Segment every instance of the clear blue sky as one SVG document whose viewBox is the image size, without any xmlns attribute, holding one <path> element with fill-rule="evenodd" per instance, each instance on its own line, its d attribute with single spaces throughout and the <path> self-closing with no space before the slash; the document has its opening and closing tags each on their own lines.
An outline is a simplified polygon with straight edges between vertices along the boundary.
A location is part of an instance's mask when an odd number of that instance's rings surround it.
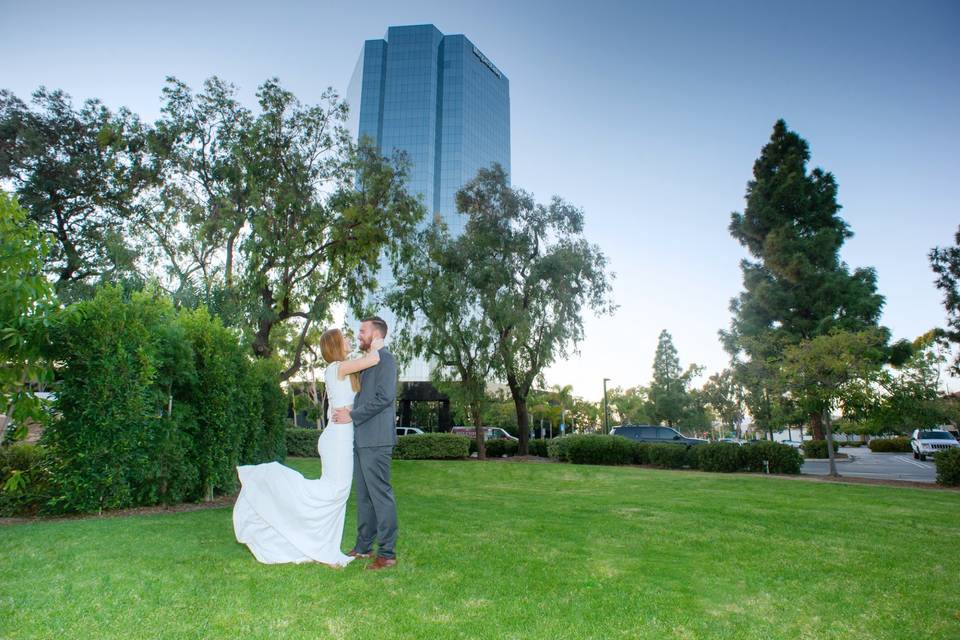
<svg viewBox="0 0 960 640">
<path fill-rule="evenodd" d="M 573 383 L 576 393 L 596 400 L 605 376 L 614 387 L 647 383 L 658 332 L 671 330 L 683 365 L 695 360 L 714 372 L 728 363 L 716 334 L 729 323 L 728 303 L 741 289 L 738 261 L 746 254 L 727 232 L 730 211 L 740 210 L 753 163 L 778 117 L 810 142 L 814 164 L 836 174 L 843 215 L 855 233 L 842 252 L 850 266 L 875 266 L 887 303 L 883 319 L 897 337 L 912 338 L 945 321 L 926 256 L 931 246 L 950 243 L 960 221 L 960 2 L 498 2 L 159 2 L 3 2 L 0 30 L 0 85 L 25 97 L 39 85 L 64 89 L 76 98 L 99 97 L 112 107 L 127 106 L 148 120 L 158 115 L 163 78 L 171 74 L 195 86 L 214 73 L 235 83 L 251 102 L 257 83 L 276 75 L 304 101 L 315 101 L 328 84 L 344 92 L 364 39 L 382 37 L 389 25 L 433 23 L 444 33 L 464 33 L 510 77 L 513 182 L 546 201 L 554 192 L 586 209 L 588 237 L 605 249 L 617 274 L 614 297 L 621 306 L 615 317 L 589 321 L 581 355 L 548 371 L 548 383 Z"/>
</svg>

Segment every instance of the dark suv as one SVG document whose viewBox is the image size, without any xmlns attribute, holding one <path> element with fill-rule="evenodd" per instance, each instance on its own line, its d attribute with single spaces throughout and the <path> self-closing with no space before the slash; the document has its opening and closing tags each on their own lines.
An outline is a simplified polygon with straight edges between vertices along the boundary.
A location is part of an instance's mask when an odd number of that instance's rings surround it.
<svg viewBox="0 0 960 640">
<path fill-rule="evenodd" d="M 671 443 L 684 444 L 690 446 L 706 443 L 708 441 L 697 438 L 690 438 L 682 435 L 674 429 L 669 427 L 642 425 L 626 425 L 616 427 L 611 431 L 612 435 L 620 436 L 642 442 L 663 443 Z"/>
</svg>

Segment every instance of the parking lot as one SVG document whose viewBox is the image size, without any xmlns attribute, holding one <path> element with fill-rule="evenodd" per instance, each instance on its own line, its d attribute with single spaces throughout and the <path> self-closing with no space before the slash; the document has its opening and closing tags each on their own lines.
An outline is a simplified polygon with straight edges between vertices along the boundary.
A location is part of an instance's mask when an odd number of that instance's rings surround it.
<svg viewBox="0 0 960 640">
<path fill-rule="evenodd" d="M 915 460 L 910 453 L 872 453 L 867 447 L 841 447 L 840 451 L 852 456 L 852 460 L 837 461 L 837 472 L 842 476 L 897 480 L 934 483 L 936 477 L 935 464 L 929 460 L 925 461 Z M 803 474 L 818 475 L 828 475 L 829 469 L 828 460 L 805 460 L 801 470 Z"/>
</svg>

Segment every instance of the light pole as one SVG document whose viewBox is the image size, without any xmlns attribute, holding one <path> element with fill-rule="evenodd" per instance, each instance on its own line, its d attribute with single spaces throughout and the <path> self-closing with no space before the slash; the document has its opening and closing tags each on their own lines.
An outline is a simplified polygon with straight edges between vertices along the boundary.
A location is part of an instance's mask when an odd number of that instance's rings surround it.
<svg viewBox="0 0 960 640">
<path fill-rule="evenodd" d="M 604 405 L 604 434 L 609 433 L 609 420 L 608 415 L 607 392 L 607 382 L 611 380 L 608 378 L 604 378 L 603 381 Z"/>
</svg>

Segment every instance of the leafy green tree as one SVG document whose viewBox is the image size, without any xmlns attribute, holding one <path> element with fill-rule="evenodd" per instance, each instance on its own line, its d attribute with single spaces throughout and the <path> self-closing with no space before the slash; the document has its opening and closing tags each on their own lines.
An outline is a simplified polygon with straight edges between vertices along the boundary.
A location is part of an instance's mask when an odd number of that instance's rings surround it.
<svg viewBox="0 0 960 640">
<path fill-rule="evenodd" d="M 739 436 L 741 425 L 745 417 L 744 408 L 744 390 L 731 369 L 725 369 L 718 373 L 711 375 L 701 389 L 705 402 L 710 406 L 717 417 L 729 431 L 734 432 Z"/>
<path fill-rule="evenodd" d="M 114 113 L 97 100 L 88 100 L 77 110 L 65 92 L 40 88 L 33 94 L 31 107 L 8 91 L 0 91 L 0 178 L 10 181 L 22 205 L 42 231 L 56 239 L 46 256 L 46 270 L 54 279 L 57 292 L 64 301 L 88 296 L 96 284 L 135 276 L 136 252 L 130 241 L 130 221 L 134 218 L 140 194 L 152 184 L 155 175 L 147 153 L 147 132 L 135 115 L 124 109 Z"/>
<path fill-rule="evenodd" d="M 478 293 L 483 316 L 491 325 L 497 340 L 494 371 L 508 385 L 515 405 L 519 432 L 519 455 L 528 455 L 529 423 L 527 399 L 534 382 L 542 382 L 542 371 L 555 361 L 573 351 L 583 336 L 583 313 L 587 308 L 597 313 L 610 313 L 615 308 L 610 299 L 612 273 L 608 273 L 606 256 L 583 237 L 583 211 L 555 196 L 548 205 L 536 204 L 530 194 L 511 187 L 502 166 L 483 169 L 457 194 L 457 209 L 468 217 L 465 233 L 471 279 Z"/>
<path fill-rule="evenodd" d="M 419 251 L 413 251 L 395 273 L 396 283 L 387 299 L 401 325 L 394 343 L 398 349 L 426 359 L 432 363 L 431 377 L 439 390 L 447 394 L 455 404 L 465 405 L 474 426 L 478 458 L 485 459 L 485 439 L 483 415 L 487 400 L 486 386 L 491 376 L 497 343 L 492 324 L 484 317 L 479 300 L 479 293 L 471 280 L 472 263 L 468 244 L 471 240 L 468 234 L 454 240 L 441 224 L 426 228 L 419 236 Z"/>
<path fill-rule="evenodd" d="M 650 403 L 648 395 L 648 389 L 642 386 L 636 386 L 627 389 L 615 388 L 609 391 L 608 403 L 619 418 L 621 424 L 646 424 L 651 422 L 650 413 Z"/>
<path fill-rule="evenodd" d="M 955 236 L 955 245 L 950 247 L 935 248 L 931 251 L 929 257 L 933 271 L 937 276 L 936 285 L 944 294 L 943 302 L 947 312 L 948 327 L 944 333 L 947 338 L 955 345 L 960 344 L 960 228 Z M 960 353 L 958 353 L 952 364 L 952 369 L 954 374 L 960 375 Z"/>
<path fill-rule="evenodd" d="M 886 332 L 877 328 L 856 332 L 852 332 L 836 329 L 826 334 L 788 346 L 784 353 L 783 366 L 783 376 L 791 391 L 798 398 L 798 402 L 807 415 L 818 414 L 825 426 L 831 475 L 837 475 L 834 457 L 833 433 L 831 414 L 834 409 L 843 410 L 851 404 L 858 409 L 861 405 L 863 383 L 873 378 L 882 366 L 887 356 L 885 348 L 888 337 Z"/>
<path fill-rule="evenodd" d="M 808 143 L 779 120 L 753 168 L 753 179 L 747 183 L 745 212 L 731 214 L 730 232 L 749 252 L 754 260 L 742 260 L 744 291 L 730 303 L 733 317 L 729 331 L 721 333 L 726 348 L 737 363 L 755 363 L 775 369 L 787 348 L 838 329 L 855 332 L 876 328 L 884 300 L 876 290 L 876 274 L 872 268 L 858 268 L 851 273 L 839 256 L 840 247 L 853 234 L 838 212 L 837 185 L 833 175 L 818 168 L 806 171 L 810 155 Z M 761 398 L 752 398 L 751 408 L 771 402 L 771 420 L 776 386 L 755 379 L 756 384 L 745 384 L 749 396 L 760 394 Z M 814 410 L 808 415 L 815 438 L 822 438 L 822 413 Z"/>
<path fill-rule="evenodd" d="M 274 78 L 261 85 L 257 93 L 260 111 L 255 114 L 238 103 L 233 87 L 213 77 L 196 96 L 183 83 L 171 78 L 165 91 L 164 117 L 156 125 L 155 148 L 167 188 L 158 196 L 160 216 L 152 226 L 161 233 L 177 228 L 164 221 L 177 220 L 190 226 L 192 239 L 185 242 L 175 236 L 157 241 L 182 284 L 194 274 L 202 275 L 202 295 L 217 301 L 228 323 L 239 313 L 257 358 L 274 356 L 287 328 L 296 326 L 296 335 L 285 347 L 290 359 L 282 377 L 286 380 L 301 368 L 305 343 L 313 324 L 328 319 L 332 305 L 345 300 L 357 309 L 374 286 L 383 255 L 395 266 L 405 260 L 411 250 L 409 240 L 424 212 L 421 204 L 404 190 L 405 168 L 400 157 L 388 162 L 367 145 L 354 146 L 345 127 L 347 107 L 331 89 L 324 92 L 320 105 L 304 105 Z M 179 219 L 175 211 L 187 212 Z"/>
<path fill-rule="evenodd" d="M 51 244 L 50 240 L 27 215 L 14 198 L 0 190 L 0 397 L 6 426 L 13 424 L 12 439 L 21 439 L 27 435 L 27 420 L 42 421 L 44 414 L 39 399 L 30 390 L 30 384 L 48 382 L 50 378 L 50 370 L 43 356 L 43 348 L 48 339 L 48 325 L 50 314 L 55 310 L 55 301 L 51 285 L 43 273 L 45 256 Z"/>
<path fill-rule="evenodd" d="M 691 407 L 688 387 L 692 379 L 702 371 L 702 367 L 692 363 L 685 372 L 681 367 L 677 352 L 670 333 L 664 329 L 659 336 L 653 366 L 653 377 L 648 391 L 650 406 L 650 416 L 654 422 L 673 426 L 680 423 Z"/>
</svg>

